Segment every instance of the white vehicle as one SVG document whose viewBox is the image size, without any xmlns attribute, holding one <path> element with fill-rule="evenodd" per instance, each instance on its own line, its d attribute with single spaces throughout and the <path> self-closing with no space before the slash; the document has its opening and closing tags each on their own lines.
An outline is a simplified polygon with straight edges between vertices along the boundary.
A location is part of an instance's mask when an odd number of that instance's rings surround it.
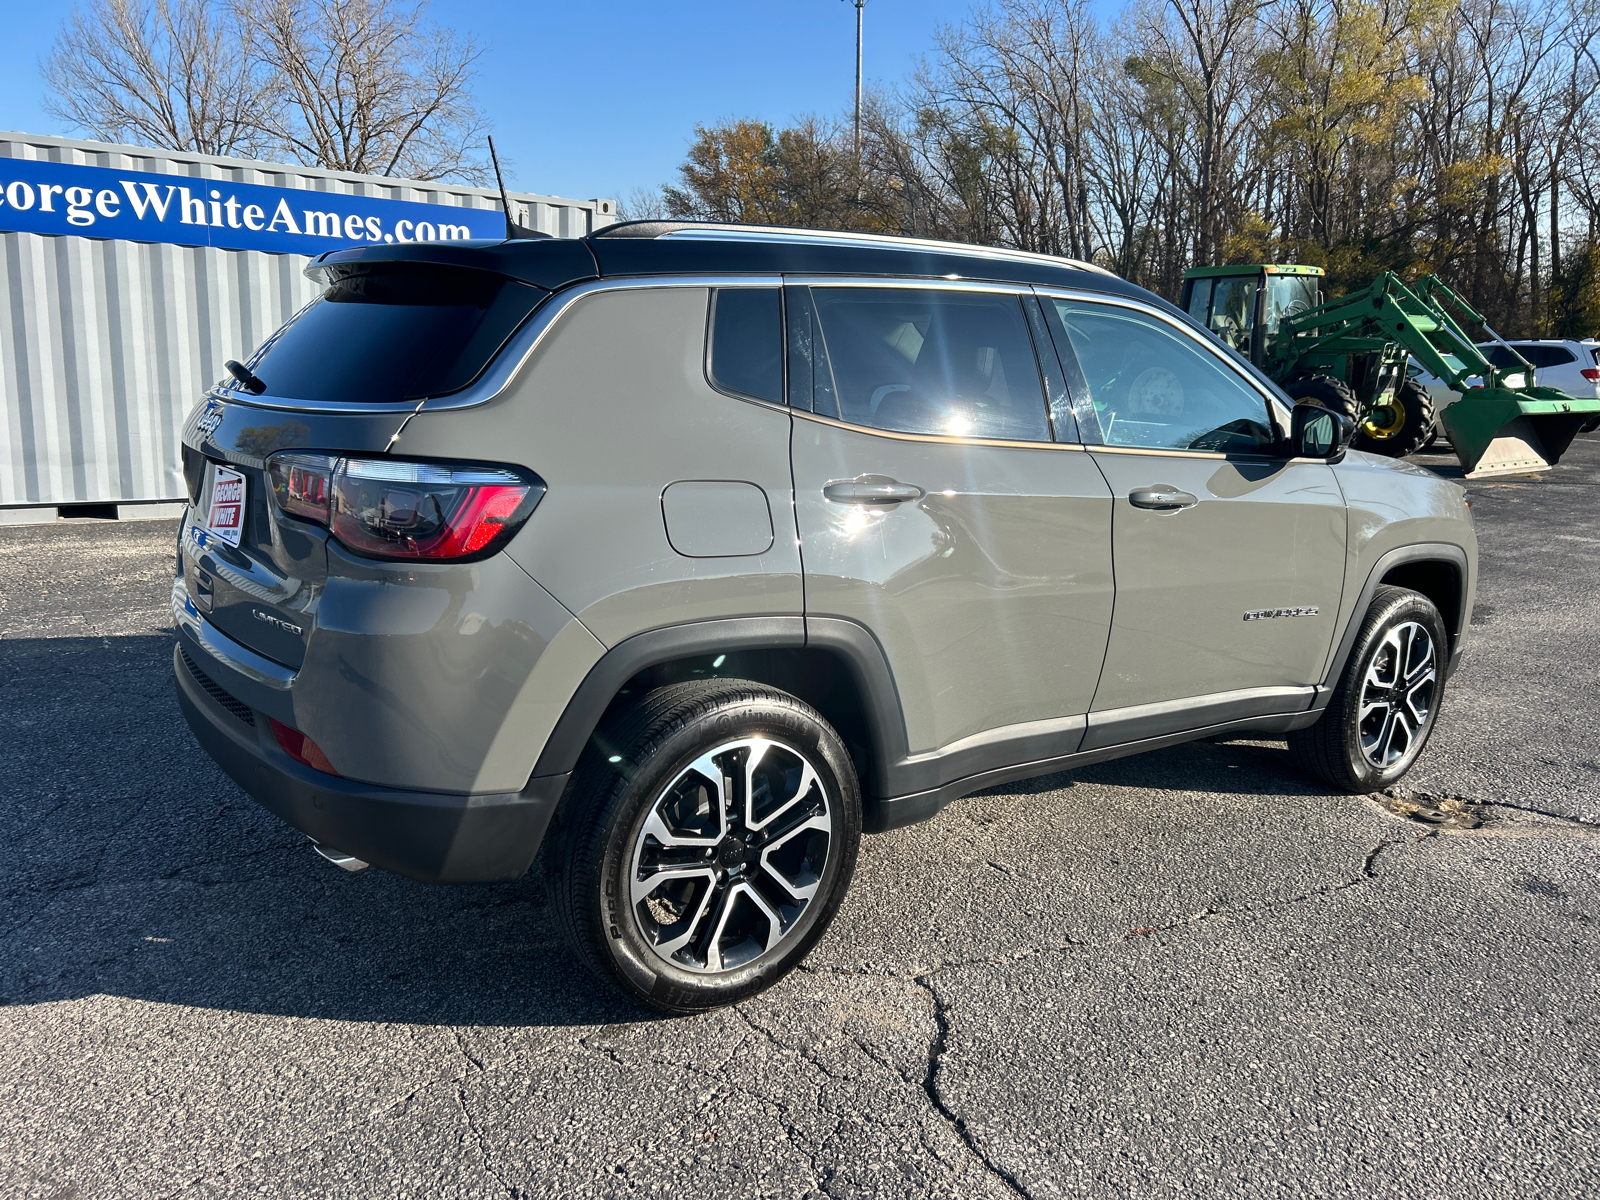
<svg viewBox="0 0 1600 1200">
<path fill-rule="evenodd" d="M 1582 342 L 1567 340 L 1536 340 L 1478 343 L 1489 360 L 1503 370 L 1512 371 L 1501 380 L 1507 387 L 1525 386 L 1524 374 L 1515 356 L 1506 349 L 1507 344 L 1535 368 L 1535 382 L 1540 386 L 1554 388 L 1576 398 L 1589 399 L 1600 397 L 1600 341 L 1590 340 Z M 1427 389 L 1433 399 L 1436 412 L 1460 398 L 1460 394 L 1413 360 L 1407 374 Z M 1473 377 L 1469 382 L 1482 382 Z"/>
</svg>

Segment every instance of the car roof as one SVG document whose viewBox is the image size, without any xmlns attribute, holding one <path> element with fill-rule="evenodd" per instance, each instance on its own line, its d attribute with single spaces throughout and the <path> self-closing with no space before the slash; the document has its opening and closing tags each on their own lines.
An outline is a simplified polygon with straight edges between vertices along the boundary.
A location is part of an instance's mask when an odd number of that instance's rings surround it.
<svg viewBox="0 0 1600 1200">
<path fill-rule="evenodd" d="M 588 279 L 658 275 L 776 274 L 913 276 L 1075 288 L 1128 296 L 1178 312 L 1161 298 L 1089 262 L 1030 252 L 908 237 L 782 227 L 693 222 L 631 222 L 605 227 L 584 238 L 529 238 L 373 245 L 324 253 L 306 267 L 309 276 L 321 280 L 341 265 L 360 262 L 409 261 L 490 270 L 550 290 Z"/>
</svg>

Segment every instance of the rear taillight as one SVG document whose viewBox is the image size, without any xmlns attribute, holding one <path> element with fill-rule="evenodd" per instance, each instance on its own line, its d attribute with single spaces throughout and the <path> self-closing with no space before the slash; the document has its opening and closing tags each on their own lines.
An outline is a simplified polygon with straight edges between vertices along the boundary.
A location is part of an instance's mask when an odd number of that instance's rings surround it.
<svg viewBox="0 0 1600 1200">
<path fill-rule="evenodd" d="M 1594 368 L 1585 368 L 1581 370 L 1582 377 L 1591 382 L 1600 382 L 1600 369 Z"/>
<path fill-rule="evenodd" d="M 287 515 L 325 525 L 345 548 L 365 556 L 399 560 L 455 560 L 485 556 L 497 550 L 530 514 L 546 490 L 536 476 L 502 467 L 287 453 L 274 456 L 267 463 L 276 505 Z"/>
</svg>

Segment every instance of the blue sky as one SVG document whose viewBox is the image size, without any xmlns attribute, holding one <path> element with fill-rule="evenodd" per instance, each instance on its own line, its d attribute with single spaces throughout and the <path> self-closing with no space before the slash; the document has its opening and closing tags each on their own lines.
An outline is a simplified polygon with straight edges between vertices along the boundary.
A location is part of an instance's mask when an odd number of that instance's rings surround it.
<svg viewBox="0 0 1600 1200">
<path fill-rule="evenodd" d="M 623 197 L 633 188 L 671 180 L 696 122 L 709 123 L 728 116 L 757 116 L 781 123 L 802 113 L 841 114 L 851 103 L 854 72 L 854 8 L 844 0 L 747 0 L 681 0 L 673 4 L 613 0 L 609 3 L 439 0 L 431 7 L 435 19 L 475 36 L 485 48 L 475 92 L 492 119 L 497 146 L 514 164 L 507 182 L 522 190 L 576 198 Z M 0 43 L 0 128 L 34 133 L 70 134 L 40 105 L 44 90 L 39 69 L 71 4 L 9 4 L 5 38 Z M 866 75 L 869 82 L 898 83 L 932 47 L 939 23 L 960 20 L 973 0 L 869 0 L 866 9 Z"/>
</svg>

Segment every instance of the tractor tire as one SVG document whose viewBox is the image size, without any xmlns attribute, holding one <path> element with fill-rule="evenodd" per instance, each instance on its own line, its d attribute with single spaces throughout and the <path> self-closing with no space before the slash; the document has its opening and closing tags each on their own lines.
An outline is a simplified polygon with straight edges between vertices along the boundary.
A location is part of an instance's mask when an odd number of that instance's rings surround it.
<svg viewBox="0 0 1600 1200">
<path fill-rule="evenodd" d="M 1394 458 L 1402 458 L 1421 449 L 1435 428 L 1436 416 L 1432 396 L 1419 384 L 1409 379 L 1402 382 L 1393 403 L 1369 412 L 1358 424 L 1352 444 L 1355 449 Z"/>
<path fill-rule="evenodd" d="M 1360 404 L 1352 389 L 1343 381 L 1327 375 L 1310 375 L 1289 381 L 1284 387 L 1286 394 L 1298 404 L 1307 403 L 1344 415 L 1354 424 L 1360 420 Z"/>
</svg>

